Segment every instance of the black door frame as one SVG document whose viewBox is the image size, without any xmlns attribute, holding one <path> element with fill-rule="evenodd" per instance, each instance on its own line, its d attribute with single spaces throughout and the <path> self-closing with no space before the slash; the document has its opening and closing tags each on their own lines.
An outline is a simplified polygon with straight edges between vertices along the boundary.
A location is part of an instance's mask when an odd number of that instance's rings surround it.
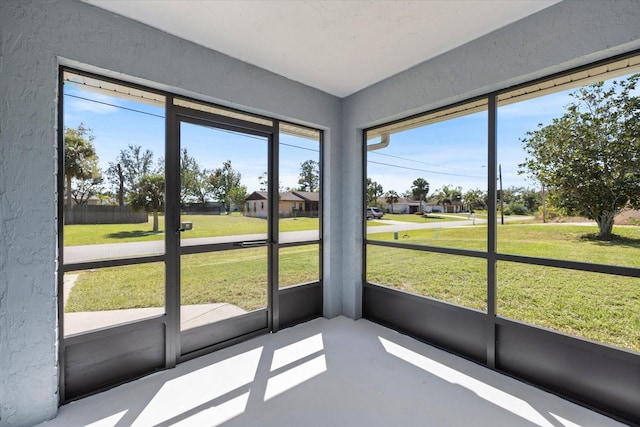
<svg viewBox="0 0 640 427">
<path fill-rule="evenodd" d="M 266 333 L 274 330 L 274 318 L 277 325 L 278 313 L 277 295 L 278 273 L 277 245 L 278 233 L 278 205 L 277 201 L 278 165 L 278 121 L 272 120 L 271 126 L 181 106 L 174 103 L 173 97 L 169 96 L 167 100 L 166 177 L 166 232 L 165 236 L 166 248 L 165 308 L 166 316 L 166 367 L 170 368 L 183 361 L 191 359 L 252 336 Z M 214 244 L 184 247 L 180 246 L 180 172 L 181 123 L 187 123 L 214 129 L 218 129 L 267 138 L 268 147 L 268 170 L 269 182 L 267 239 L 263 240 Z M 234 318 L 195 328 L 187 332 L 180 332 L 180 259 L 182 255 L 230 250 L 240 250 L 247 247 L 267 247 L 268 293 L 267 308 L 254 311 Z"/>
<path fill-rule="evenodd" d="M 253 336 L 279 330 L 322 315 L 322 257 L 320 261 L 320 278 L 316 281 L 278 289 L 279 249 L 294 246 L 318 244 L 322 255 L 322 238 L 301 242 L 279 243 L 279 203 L 269 203 L 268 238 L 266 242 L 243 242 L 247 245 L 258 244 L 267 247 L 269 276 L 268 309 L 257 313 L 253 312 L 241 318 L 245 323 L 239 329 L 241 333 L 221 340 L 216 344 L 181 354 L 179 315 L 179 289 L 175 280 L 178 264 L 170 259 L 176 259 L 180 254 L 208 252 L 243 248 L 242 242 L 217 245 L 208 245 L 180 248 L 179 237 L 172 233 L 167 233 L 165 239 L 165 252 L 161 254 L 109 259 L 75 263 L 64 263 L 64 194 L 58 191 L 58 275 L 57 279 L 58 295 L 64 294 L 64 273 L 76 271 L 164 262 L 165 274 L 165 313 L 138 320 L 65 336 L 63 298 L 58 298 L 58 364 L 60 405 L 110 388 L 116 385 L 139 378 L 153 372 L 173 367 L 178 363 L 245 340 Z M 69 67 L 59 66 L 58 83 L 58 171 L 64 171 L 64 123 L 63 116 L 64 72 L 68 71 L 74 74 L 163 96 L 165 109 L 165 176 L 167 201 L 176 200 L 179 189 L 179 166 L 178 125 L 180 121 L 248 134 L 269 137 L 269 193 L 275 198 L 278 192 L 280 121 L 275 119 L 225 107 L 128 82 Z M 179 207 L 173 203 L 165 208 L 166 230 L 177 230 L 179 223 Z M 58 188 L 64 188 L 64 175 L 58 172 L 57 181 Z M 320 158 L 322 159 L 322 132 L 320 131 Z M 250 326 L 256 321 L 261 322 L 259 327 Z M 202 111 L 184 106 L 201 107 Z M 320 198 L 320 218 L 323 204 Z M 234 330 L 226 325 L 222 329 Z M 259 316 L 266 317 L 266 324 Z M 169 285 L 172 276 L 174 285 Z M 293 124 L 302 128 L 306 126 Z"/>
</svg>

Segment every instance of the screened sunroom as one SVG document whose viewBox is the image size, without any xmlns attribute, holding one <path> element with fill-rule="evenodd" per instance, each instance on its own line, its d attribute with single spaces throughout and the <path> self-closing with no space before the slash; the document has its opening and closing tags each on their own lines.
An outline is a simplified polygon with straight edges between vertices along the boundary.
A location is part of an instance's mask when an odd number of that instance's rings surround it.
<svg viewBox="0 0 640 427">
<path fill-rule="evenodd" d="M 636 1 L 282 2 L 11 0 L 0 3 L 1 164 L 0 183 L 0 425 L 32 425 L 49 420 L 50 425 L 612 425 L 640 423 L 640 144 L 639 139 L 640 7 Z"/>
</svg>

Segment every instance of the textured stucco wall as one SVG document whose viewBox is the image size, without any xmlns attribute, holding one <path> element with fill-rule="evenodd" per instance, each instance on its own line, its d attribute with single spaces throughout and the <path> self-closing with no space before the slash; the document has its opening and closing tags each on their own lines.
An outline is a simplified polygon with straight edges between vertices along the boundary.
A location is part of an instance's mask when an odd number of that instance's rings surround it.
<svg viewBox="0 0 640 427">
<path fill-rule="evenodd" d="M 337 148 L 341 117 L 340 99 L 319 91 L 86 4 L 70 0 L 1 0 L 0 5 L 0 362 L 0 426 L 29 425 L 54 416 L 57 408 L 56 253 L 56 110 L 57 70 L 59 57 L 64 64 L 86 64 L 109 71 L 109 75 L 143 83 L 153 82 L 153 86 L 268 115 L 325 128 L 325 208 L 331 212 L 340 201 L 339 182 L 340 162 L 333 163 L 330 159 L 340 157 Z M 326 284 L 326 316 L 333 317 L 341 312 L 340 287 L 341 271 L 324 270 Z M 330 258 L 339 257 L 340 249 L 330 242 L 340 233 L 338 217 L 328 215 L 324 230 Z"/>
<path fill-rule="evenodd" d="M 362 216 L 349 213 L 361 211 L 363 198 L 362 183 L 362 129 L 382 123 L 449 104 L 615 55 L 640 48 L 640 2 L 636 0 L 566 0 L 540 12 L 369 87 L 343 100 L 343 196 L 342 251 L 353 255 L 348 264 L 343 266 L 343 311 L 346 316 L 357 318 L 361 316 L 361 272 Z"/>
</svg>

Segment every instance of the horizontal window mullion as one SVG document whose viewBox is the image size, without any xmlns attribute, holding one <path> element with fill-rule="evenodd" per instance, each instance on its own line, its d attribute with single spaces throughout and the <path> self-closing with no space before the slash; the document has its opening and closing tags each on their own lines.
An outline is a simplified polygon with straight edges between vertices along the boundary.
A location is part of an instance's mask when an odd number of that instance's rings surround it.
<svg viewBox="0 0 640 427">
<path fill-rule="evenodd" d="M 551 267 L 598 273 L 602 273 L 628 277 L 640 277 L 640 268 L 628 267 L 604 264 L 599 264 L 575 261 L 557 259 L 541 258 L 525 256 L 496 253 L 496 259 L 499 261 L 505 261 Z"/>
<path fill-rule="evenodd" d="M 382 246 L 420 251 L 439 253 L 453 255 L 465 256 L 486 259 L 488 256 L 487 252 L 459 249 L 453 248 L 411 244 L 405 243 L 398 243 L 389 241 L 375 240 L 365 240 L 365 244 L 368 244 L 378 246 Z"/>
<path fill-rule="evenodd" d="M 78 263 L 68 264 L 62 265 L 62 271 L 65 273 L 74 271 L 78 271 L 102 268 L 125 266 L 150 263 L 159 262 L 165 262 L 165 255 L 157 255 L 155 256 L 136 257 L 116 259 L 100 260 Z"/>
<path fill-rule="evenodd" d="M 250 122 L 246 122 L 242 120 L 230 117 L 223 116 L 212 113 L 203 112 L 195 110 L 191 110 L 185 107 L 173 106 L 177 116 L 182 121 L 194 124 L 225 129 L 231 131 L 253 134 L 253 135 L 266 137 L 274 133 L 274 127 L 271 127 Z"/>
<path fill-rule="evenodd" d="M 496 260 L 543 266 L 554 267 L 590 272 L 610 274 L 628 277 L 640 277 L 640 268 L 627 267 L 612 265 L 588 263 L 575 261 L 514 255 L 495 253 Z M 366 240 L 365 243 L 370 245 L 390 247 L 420 251 L 481 258 L 488 258 L 488 253 L 475 251 L 410 244 L 385 241 Z"/>
<path fill-rule="evenodd" d="M 185 255 L 232 250 L 262 248 L 269 246 L 269 242 L 265 240 L 260 240 L 256 241 L 241 241 L 224 243 L 220 243 L 204 245 L 181 246 L 179 250 L 179 255 Z"/>
<path fill-rule="evenodd" d="M 281 248 L 286 248 L 300 246 L 307 246 L 309 245 L 320 244 L 321 242 L 320 238 L 316 240 L 300 241 L 291 242 L 279 243 L 276 244 L 276 247 Z"/>
</svg>

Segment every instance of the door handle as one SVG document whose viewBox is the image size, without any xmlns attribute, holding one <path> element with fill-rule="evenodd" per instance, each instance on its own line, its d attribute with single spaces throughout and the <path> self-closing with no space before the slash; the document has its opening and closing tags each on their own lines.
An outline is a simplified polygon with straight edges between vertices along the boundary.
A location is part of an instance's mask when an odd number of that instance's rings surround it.
<svg viewBox="0 0 640 427">
<path fill-rule="evenodd" d="M 184 221 L 186 222 L 181 222 L 179 228 L 177 228 L 176 233 L 176 234 L 191 230 L 193 229 L 193 225 L 192 222 L 188 221 Z"/>
<path fill-rule="evenodd" d="M 263 246 L 265 246 L 269 243 L 265 240 L 266 241 L 258 241 L 242 242 L 238 242 L 233 245 L 239 246 L 245 248 Z"/>
</svg>

